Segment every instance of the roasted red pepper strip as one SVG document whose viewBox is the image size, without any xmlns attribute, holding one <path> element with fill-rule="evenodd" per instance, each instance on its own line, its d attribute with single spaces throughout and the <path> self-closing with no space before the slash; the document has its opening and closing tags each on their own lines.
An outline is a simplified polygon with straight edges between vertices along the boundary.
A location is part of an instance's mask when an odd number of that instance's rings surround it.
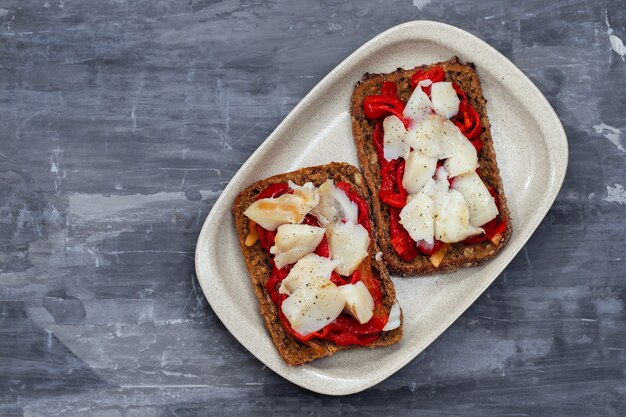
<svg viewBox="0 0 626 417">
<path fill-rule="evenodd" d="M 281 269 L 277 268 L 272 260 L 270 260 L 272 267 L 271 273 L 269 278 L 266 284 L 266 289 L 273 301 L 278 307 L 281 303 L 280 295 L 278 291 L 278 286 L 282 281 L 289 273 L 291 269 L 291 266 L 286 266 Z"/>
<path fill-rule="evenodd" d="M 479 115 L 472 105 L 466 100 L 461 103 L 459 107 L 459 111 L 463 116 L 463 121 L 465 129 L 466 130 L 462 130 L 466 137 L 471 140 L 477 138 L 482 132 L 482 127 L 481 120 Z"/>
<path fill-rule="evenodd" d="M 396 84 L 392 82 L 384 82 L 382 88 L 381 95 L 371 95 L 364 98 L 363 106 L 366 118 L 373 120 L 379 119 L 390 115 L 394 115 L 402 121 L 406 128 L 408 128 L 411 121 L 403 116 L 403 112 L 406 104 L 398 97 Z"/>
<path fill-rule="evenodd" d="M 387 201 L 387 196 L 392 196 L 396 194 L 395 189 L 396 179 L 395 181 L 395 176 L 397 165 L 398 160 L 396 159 L 387 162 L 381 169 L 380 173 L 381 175 L 381 184 L 379 192 L 379 196 L 383 202 L 392 206 L 398 206 L 398 208 L 403 207 L 403 203 L 395 204 L 392 200 L 391 204 Z"/>
<path fill-rule="evenodd" d="M 506 230 L 507 223 L 507 219 L 503 216 L 498 216 L 501 217 L 501 221 L 494 226 L 490 228 L 489 233 L 485 233 L 486 237 L 490 240 L 496 235 L 502 233 Z M 500 201 L 494 188 L 490 186 L 488 189 L 495 201 L 496 206 L 499 212 L 501 211 Z M 497 216 L 492 222 L 498 219 Z M 477 173 L 480 174 L 477 169 Z"/>
<path fill-rule="evenodd" d="M 404 187 L 402 183 L 404 175 L 406 163 L 404 159 L 399 158 L 399 162 L 397 164 L 396 172 L 395 176 L 396 180 L 396 187 L 399 195 L 403 195 L 406 201 L 408 194 Z"/>
<path fill-rule="evenodd" d="M 467 95 L 460 87 L 457 83 L 453 82 L 452 85 L 453 88 L 459 97 L 460 100 L 463 101 L 467 101 Z"/>
<path fill-rule="evenodd" d="M 477 153 L 479 153 L 483 148 L 483 143 L 480 137 L 477 138 L 470 141 L 475 148 Z"/>
<path fill-rule="evenodd" d="M 382 293 L 380 289 L 380 283 L 379 279 L 374 276 L 372 269 L 371 261 L 369 257 L 366 257 L 359 266 L 357 270 L 353 274 L 352 278 L 351 283 L 355 283 L 359 280 L 363 282 L 372 296 L 375 305 L 381 304 L 382 300 Z"/>
<path fill-rule="evenodd" d="M 314 253 L 315 254 L 321 257 L 330 258 L 330 250 L 328 242 L 326 235 L 324 235 L 321 242 L 315 250 Z"/>
<path fill-rule="evenodd" d="M 384 158 L 384 133 L 383 129 L 382 122 L 377 122 L 374 126 L 373 136 L 373 140 L 374 146 L 376 150 L 381 170 L 384 168 L 388 161 Z"/>
<path fill-rule="evenodd" d="M 382 298 L 374 307 L 372 319 L 370 319 L 370 323 L 378 328 L 383 329 L 387 323 L 389 318 L 389 313 L 385 309 L 382 304 Z"/>
<path fill-rule="evenodd" d="M 379 95 L 369 95 L 364 100 L 364 107 L 365 115 L 368 119 L 375 120 L 392 114 L 401 119 L 403 118 L 402 112 L 403 112 L 405 105 L 399 98 L 395 97 Z"/>
<path fill-rule="evenodd" d="M 371 232 L 371 227 L 369 213 L 369 207 L 366 201 L 353 189 L 351 185 L 345 182 L 337 182 L 336 187 L 343 191 L 353 203 L 357 206 L 358 210 L 358 223 L 362 225 L 368 232 Z"/>
<path fill-rule="evenodd" d="M 459 111 L 452 121 L 472 143 L 478 152 L 482 151 L 483 144 L 479 137 L 483 130 L 479 114 L 469 102 L 467 95 L 455 82 L 452 85 L 460 99 Z"/>
<path fill-rule="evenodd" d="M 371 226 L 369 214 L 369 210 L 367 202 L 360 196 L 354 192 L 356 194 L 355 198 L 350 197 L 351 201 L 352 201 L 357 205 L 358 209 L 358 223 L 362 225 L 370 234 L 371 230 Z"/>
<path fill-rule="evenodd" d="M 506 218 L 502 218 L 500 221 L 498 216 L 487 223 L 481 226 L 485 232 L 479 235 L 471 237 L 463 241 L 462 243 L 469 244 L 475 244 L 480 243 L 491 240 L 496 234 L 503 233 L 506 229 Z"/>
<path fill-rule="evenodd" d="M 348 284 L 349 283 L 351 283 L 345 279 L 340 275 L 333 271 L 331 274 L 330 281 L 334 283 L 336 286 L 340 286 Z"/>
<path fill-rule="evenodd" d="M 500 212 L 500 201 L 497 195 L 497 193 L 494 187 L 490 186 L 488 188 L 489 194 L 494 198 L 496 206 L 499 212 Z M 478 169 L 477 168 L 476 172 L 482 180 L 482 176 L 480 173 Z"/>
<path fill-rule="evenodd" d="M 406 200 L 408 195 L 402 184 L 402 177 L 404 172 L 405 162 L 403 159 L 398 158 L 387 163 L 381 171 L 381 187 L 379 193 L 379 197 L 383 202 L 392 207 L 399 208 L 403 208 L 406 204 Z"/>
<path fill-rule="evenodd" d="M 506 219 L 504 219 L 494 228 L 492 236 L 490 236 L 490 239 L 496 235 L 504 233 L 506 229 Z"/>
<path fill-rule="evenodd" d="M 272 246 L 274 246 L 275 241 L 276 231 L 269 231 L 258 224 L 256 225 L 259 238 L 259 242 L 264 250 L 269 251 Z"/>
<path fill-rule="evenodd" d="M 327 335 L 326 339 L 330 340 L 334 343 L 340 346 L 347 346 L 356 345 L 367 346 L 379 338 L 379 333 L 372 336 L 365 336 L 360 338 L 352 334 L 348 333 L 335 333 L 331 332 Z"/>
<path fill-rule="evenodd" d="M 419 70 L 412 76 L 410 81 L 411 85 L 411 88 L 415 89 L 420 81 L 430 79 L 433 83 L 437 82 L 441 82 L 445 81 L 445 73 L 441 67 L 434 67 L 427 71 Z M 430 96 L 431 86 L 426 87 L 422 87 L 422 89 L 426 94 Z"/>
<path fill-rule="evenodd" d="M 316 249 L 315 248 L 314 254 L 315 254 L 321 257 L 330 258 L 330 250 L 328 240 L 326 236 L 327 235 L 324 235 L 320 243 Z"/>
<path fill-rule="evenodd" d="M 360 277 L 359 270 L 355 270 L 352 275 L 350 280 L 350 284 L 354 285 L 358 282 L 360 281 Z"/>
<path fill-rule="evenodd" d="M 392 207 L 389 208 L 390 218 L 390 242 L 393 247 L 402 260 L 408 262 L 414 259 L 419 254 L 417 246 L 408 233 L 399 222 L 399 217 L 400 209 Z"/>
<path fill-rule="evenodd" d="M 398 97 L 396 84 L 393 82 L 387 82 L 389 81 L 383 83 L 381 91 L 381 95 L 385 96 L 394 97 Z"/>
<path fill-rule="evenodd" d="M 290 189 L 288 183 L 276 183 L 268 186 L 255 197 L 255 200 L 266 198 L 277 198 L 286 193 L 293 194 L 293 190 Z"/>
<path fill-rule="evenodd" d="M 381 332 L 386 323 L 378 320 L 374 320 L 370 319 L 369 323 L 361 324 L 355 319 L 349 316 L 341 315 L 335 321 L 328 325 L 331 332 L 344 332 L 359 335 L 364 335 L 373 334 Z"/>
<path fill-rule="evenodd" d="M 438 240 L 435 239 L 432 248 L 428 249 L 421 241 L 418 245 L 418 247 L 419 251 L 428 256 L 432 255 L 438 251 L 441 247 L 442 246 L 442 242 Z"/>
<path fill-rule="evenodd" d="M 479 235 L 470 237 L 463 241 L 462 242 L 462 243 L 467 244 L 476 244 L 484 242 L 488 240 L 488 239 L 485 233 Z M 484 228 L 486 225 L 482 227 Z"/>
</svg>

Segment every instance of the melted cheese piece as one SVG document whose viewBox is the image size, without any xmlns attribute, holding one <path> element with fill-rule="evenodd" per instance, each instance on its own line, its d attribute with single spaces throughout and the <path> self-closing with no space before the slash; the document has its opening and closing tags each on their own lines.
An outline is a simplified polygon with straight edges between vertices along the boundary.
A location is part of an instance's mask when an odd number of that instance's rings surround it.
<svg viewBox="0 0 626 417">
<path fill-rule="evenodd" d="M 452 82 L 437 82 L 432 84 L 431 89 L 431 100 L 434 110 L 440 115 L 448 119 L 452 118 L 458 114 L 460 101 L 456 92 L 452 86 Z"/>
<path fill-rule="evenodd" d="M 428 115 L 418 122 L 412 124 L 406 136 L 406 143 L 412 148 L 428 156 L 442 159 L 446 156 L 443 149 L 443 142 L 444 130 L 442 117 L 438 115 Z"/>
<path fill-rule="evenodd" d="M 435 216 L 435 237 L 439 240 L 446 243 L 456 243 L 483 232 L 482 229 L 473 227 L 469 223 L 469 210 L 461 194 L 455 190 L 450 190 L 445 198 L 440 200 L 436 203 Z"/>
<path fill-rule="evenodd" d="M 430 194 L 433 200 L 444 198 L 448 192 L 449 188 L 448 174 L 444 167 L 439 167 L 436 171 L 434 179 L 434 183 L 429 184 L 429 188 Z"/>
<path fill-rule="evenodd" d="M 478 161 L 476 149 L 472 144 L 452 122 L 448 121 L 445 124 L 446 135 L 445 136 L 445 149 L 449 151 L 449 156 L 444 162 L 444 166 L 450 177 L 455 177 L 462 174 L 475 171 L 478 167 Z"/>
<path fill-rule="evenodd" d="M 422 87 L 427 87 L 433 84 L 432 80 L 428 79 L 425 79 L 418 82 L 417 86 L 421 88 Z"/>
<path fill-rule="evenodd" d="M 310 210 L 317 206 L 319 202 L 319 196 L 317 191 L 310 182 L 301 187 L 295 186 L 293 194 L 284 194 L 277 198 L 266 198 L 258 200 L 251 204 L 244 212 L 247 217 L 267 230 L 274 231 L 281 225 L 291 223 L 301 223 Z"/>
<path fill-rule="evenodd" d="M 416 150 L 421 152 L 427 156 L 439 159 L 445 159 L 444 165 L 449 173 L 453 177 L 469 172 L 475 171 L 478 166 L 478 160 L 476 150 L 472 144 L 452 122 L 439 115 L 429 115 L 417 123 L 413 124 L 407 133 L 405 139 L 407 145 Z"/>
<path fill-rule="evenodd" d="M 389 313 L 387 324 L 383 327 L 382 331 L 388 331 L 393 330 L 399 327 L 401 323 L 401 310 L 398 302 L 396 301 L 393 305 Z"/>
<path fill-rule="evenodd" d="M 426 183 L 431 180 L 435 172 L 437 164 L 437 158 L 430 157 L 415 149 L 406 155 L 405 160 L 406 160 L 405 169 L 402 181 L 402 185 L 409 194 L 414 195 L 420 192 Z"/>
<path fill-rule="evenodd" d="M 315 206 L 319 203 L 319 198 L 318 189 L 314 186 L 312 182 L 306 182 L 303 186 L 299 186 L 290 180 L 288 182 L 289 187 L 293 190 L 293 194 L 301 198 L 305 201 Z"/>
<path fill-rule="evenodd" d="M 428 182 L 417 195 L 409 198 L 407 203 L 400 213 L 400 223 L 404 227 L 415 242 L 419 242 L 422 240 L 431 245 L 434 243 L 434 204 L 431 196 L 435 186 L 435 182 L 431 177 Z"/>
<path fill-rule="evenodd" d="M 470 225 L 478 227 L 483 225 L 496 217 L 499 213 L 494 199 L 481 179 L 476 172 L 472 172 L 455 177 L 452 188 L 460 192 L 467 203 L 470 214 Z"/>
<path fill-rule="evenodd" d="M 317 254 L 309 254 L 300 259 L 292 268 L 289 273 L 281 283 L 278 293 L 289 295 L 299 288 L 304 283 L 319 278 L 329 279 L 334 268 L 339 265 L 338 261 L 316 255 Z"/>
<path fill-rule="evenodd" d="M 446 243 L 456 243 L 483 232 L 483 229 L 474 227 L 469 224 L 469 210 L 463 196 L 457 191 L 449 188 L 446 170 L 442 167 L 437 170 L 436 177 L 436 182 L 432 196 L 434 204 L 434 216 L 435 238 Z"/>
<path fill-rule="evenodd" d="M 316 227 L 303 224 L 284 224 L 278 227 L 274 245 L 270 249 L 270 253 L 275 255 L 274 260 L 276 267 L 280 269 L 287 265 L 294 263 L 303 257 L 315 251 L 316 248 L 324 237 L 325 232 L 324 228 Z"/>
<path fill-rule="evenodd" d="M 343 224 L 340 223 L 328 226 L 328 232 L 327 236 L 331 254 L 333 260 L 337 260 L 341 263 L 334 270 L 341 275 L 347 276 L 356 270 L 361 262 L 368 254 L 368 250 L 370 242 L 370 238 L 366 229 L 361 224 L 347 223 Z"/>
<path fill-rule="evenodd" d="M 428 95 L 423 92 L 421 88 L 415 88 L 408 101 L 403 112 L 403 116 L 410 119 L 414 123 L 419 121 L 428 115 L 434 112 L 431 101 L 428 97 Z"/>
<path fill-rule="evenodd" d="M 322 226 L 326 226 L 330 224 L 343 221 L 356 223 L 358 218 L 358 207 L 348 197 L 344 192 L 335 186 L 333 180 L 329 179 L 318 188 L 319 197 L 319 204 L 310 212 L 315 215 Z"/>
<path fill-rule="evenodd" d="M 401 157 L 408 150 L 408 146 L 405 141 L 406 131 L 404 125 L 400 119 L 393 115 L 387 117 L 383 120 L 384 142 L 383 150 L 385 159 L 389 161 Z"/>
<path fill-rule="evenodd" d="M 345 304 L 345 299 L 342 293 L 336 285 L 327 279 L 319 277 L 302 283 L 292 294 L 283 301 L 281 308 L 283 312 L 293 329 L 300 334 L 304 336 L 320 330 L 333 321 L 340 315 L 344 308 Z"/>
<path fill-rule="evenodd" d="M 355 284 L 347 284 L 338 287 L 345 299 L 345 304 L 344 311 L 354 317 L 359 323 L 364 324 L 368 322 L 373 317 L 374 301 L 369 291 L 363 282 L 359 281 Z"/>
</svg>

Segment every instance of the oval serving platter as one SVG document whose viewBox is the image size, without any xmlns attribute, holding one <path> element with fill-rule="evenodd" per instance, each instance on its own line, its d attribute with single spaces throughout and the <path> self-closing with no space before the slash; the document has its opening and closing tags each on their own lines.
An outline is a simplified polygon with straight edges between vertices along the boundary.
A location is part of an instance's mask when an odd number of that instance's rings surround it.
<svg viewBox="0 0 626 417">
<path fill-rule="evenodd" d="M 550 208 L 563 182 L 568 160 L 567 138 L 558 117 L 540 91 L 514 64 L 479 38 L 452 26 L 430 21 L 415 21 L 393 27 L 366 43 L 330 72 L 292 111 L 237 172 L 213 207 L 204 224 L 197 243 L 195 261 L 199 282 L 211 307 L 226 327 L 244 347 L 271 369 L 293 383 L 316 392 L 331 395 L 346 395 L 364 390 L 387 378 L 417 356 L 463 313 L 498 276 L 528 240 Z M 366 73 L 390 72 L 399 67 L 409 68 L 448 59 L 455 55 L 465 62 L 474 62 L 481 79 L 499 165 L 512 218 L 513 234 L 507 246 L 491 261 L 481 266 L 461 270 L 456 273 L 407 278 L 393 277 L 398 299 L 403 309 L 404 333 L 401 342 L 388 348 L 350 350 L 298 367 L 289 367 L 279 356 L 263 324 L 237 240 L 231 208 L 237 194 L 255 180 L 307 166 L 343 161 L 358 165 L 351 129 L 349 105 L 354 85 Z"/>
</svg>

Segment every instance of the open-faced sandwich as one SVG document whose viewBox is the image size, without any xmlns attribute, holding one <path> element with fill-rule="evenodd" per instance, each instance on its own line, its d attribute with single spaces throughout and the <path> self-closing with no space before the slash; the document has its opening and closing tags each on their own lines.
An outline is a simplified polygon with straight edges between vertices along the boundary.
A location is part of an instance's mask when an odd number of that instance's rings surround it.
<svg viewBox="0 0 626 417">
<path fill-rule="evenodd" d="M 453 271 L 461 267 L 476 265 L 493 257 L 507 242 L 511 233 L 509 213 L 497 164 L 480 81 L 472 64 L 463 64 L 455 57 L 447 61 L 418 67 L 410 70 L 400 69 L 388 74 L 366 74 L 354 89 L 351 106 L 353 133 L 362 170 L 373 198 L 374 217 L 377 223 L 378 241 L 389 270 L 403 275 Z"/>
<path fill-rule="evenodd" d="M 280 354 L 289 365 L 297 365 L 319 358 L 331 355 L 341 349 L 358 346 L 374 347 L 390 345 L 400 340 L 402 333 L 400 307 L 396 301 L 395 290 L 386 268 L 379 256 L 377 243 L 372 237 L 375 227 L 370 217 L 370 198 L 362 176 L 355 167 L 344 163 L 332 163 L 328 165 L 306 168 L 258 181 L 239 194 L 233 207 L 237 232 L 243 254 L 267 329 Z"/>
</svg>

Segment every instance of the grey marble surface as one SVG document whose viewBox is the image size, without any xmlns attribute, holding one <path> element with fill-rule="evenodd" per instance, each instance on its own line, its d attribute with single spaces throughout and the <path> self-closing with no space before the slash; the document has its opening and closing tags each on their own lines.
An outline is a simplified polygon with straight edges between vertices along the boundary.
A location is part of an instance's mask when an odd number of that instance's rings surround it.
<svg viewBox="0 0 626 417">
<path fill-rule="evenodd" d="M 80 416 L 303 415 L 626 416 L 626 267 L 625 263 L 626 163 L 626 5 L 623 0 L 502 2 L 498 1 L 275 1 L 265 0 L 116 1 L 0 0 L 0 385 L 0 416 Z M 228 180 L 295 104 L 329 71 L 365 41 L 391 26 L 416 18 L 443 21 L 474 33 L 502 52 L 536 83 L 560 116 L 569 138 L 570 158 L 566 180 L 554 206 L 527 245 L 483 296 L 438 340 L 397 374 L 366 392 L 340 399 L 311 394 L 281 379 L 245 351 L 220 323 L 203 297 L 194 274 L 194 244 L 203 221 Z"/>
</svg>

